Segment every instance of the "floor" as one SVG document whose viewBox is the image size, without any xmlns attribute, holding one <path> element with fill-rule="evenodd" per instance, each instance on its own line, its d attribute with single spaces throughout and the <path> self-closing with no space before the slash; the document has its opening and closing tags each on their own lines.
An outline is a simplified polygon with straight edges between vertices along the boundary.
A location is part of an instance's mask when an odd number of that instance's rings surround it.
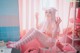
<svg viewBox="0 0 80 53">
<path fill-rule="evenodd" d="M 20 53 L 20 50 L 12 48 L 14 49 L 11 48 L 7 48 L 6 46 L 0 46 L 0 53 Z"/>
</svg>

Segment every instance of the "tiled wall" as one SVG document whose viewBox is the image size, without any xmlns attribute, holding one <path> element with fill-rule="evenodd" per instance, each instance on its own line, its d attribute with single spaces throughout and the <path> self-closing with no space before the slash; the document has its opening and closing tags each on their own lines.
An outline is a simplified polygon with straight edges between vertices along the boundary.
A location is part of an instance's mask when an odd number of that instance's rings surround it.
<svg viewBox="0 0 80 53">
<path fill-rule="evenodd" d="M 0 40 L 9 41 L 15 41 L 19 40 L 19 34 L 20 36 L 19 31 L 19 27 L 17 26 L 13 26 L 15 27 L 0 27 Z"/>
<path fill-rule="evenodd" d="M 20 32 L 19 23 L 19 18 L 18 11 L 19 13 L 18 8 L 18 0 L 0 0 L 0 42 L 1 40 L 8 41 L 15 41 L 19 40 L 20 36 Z"/>
</svg>

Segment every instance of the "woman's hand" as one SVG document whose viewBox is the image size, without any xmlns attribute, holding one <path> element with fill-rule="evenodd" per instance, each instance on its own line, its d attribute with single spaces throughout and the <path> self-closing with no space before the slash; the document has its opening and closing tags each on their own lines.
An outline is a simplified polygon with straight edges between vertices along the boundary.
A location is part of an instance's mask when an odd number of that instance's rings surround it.
<svg viewBox="0 0 80 53">
<path fill-rule="evenodd" d="M 60 24 L 62 20 L 59 18 L 61 17 L 57 18 L 56 23 L 58 27 L 59 25 Z"/>
</svg>

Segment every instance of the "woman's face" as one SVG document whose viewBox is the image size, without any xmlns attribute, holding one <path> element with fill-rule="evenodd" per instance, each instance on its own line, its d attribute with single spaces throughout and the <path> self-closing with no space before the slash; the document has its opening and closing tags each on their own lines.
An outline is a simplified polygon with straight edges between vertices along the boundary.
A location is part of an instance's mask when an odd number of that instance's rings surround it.
<svg viewBox="0 0 80 53">
<path fill-rule="evenodd" d="M 50 10 L 46 10 L 45 12 L 45 16 L 46 16 L 48 20 L 52 18 L 52 12 Z"/>
<path fill-rule="evenodd" d="M 50 20 L 55 19 L 55 11 L 54 11 L 50 9 L 45 11 L 45 15 L 47 18 L 47 20 Z"/>
</svg>

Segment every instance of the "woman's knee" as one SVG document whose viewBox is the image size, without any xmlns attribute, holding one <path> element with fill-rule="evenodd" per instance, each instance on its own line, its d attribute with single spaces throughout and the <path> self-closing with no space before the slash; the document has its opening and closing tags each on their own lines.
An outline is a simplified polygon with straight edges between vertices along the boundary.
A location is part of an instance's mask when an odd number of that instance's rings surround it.
<svg viewBox="0 0 80 53">
<path fill-rule="evenodd" d="M 33 30 L 33 34 L 38 37 L 44 35 L 43 33 L 42 33 L 38 30 L 34 28 L 30 29 Z"/>
</svg>

